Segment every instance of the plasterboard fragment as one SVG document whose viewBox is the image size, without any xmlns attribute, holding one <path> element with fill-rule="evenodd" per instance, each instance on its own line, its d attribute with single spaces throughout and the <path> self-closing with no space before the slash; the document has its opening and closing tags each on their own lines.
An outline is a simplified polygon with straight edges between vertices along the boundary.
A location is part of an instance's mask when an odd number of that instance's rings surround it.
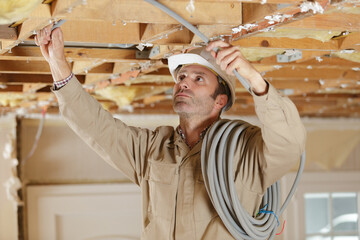
<svg viewBox="0 0 360 240">
<path fill-rule="evenodd" d="M 324 11 L 323 7 L 317 2 L 314 2 L 307 1 L 303 2 L 300 6 L 301 10 L 301 12 L 307 12 L 311 10 L 312 10 L 314 14 L 318 12 L 321 13 L 325 12 Z"/>
<path fill-rule="evenodd" d="M 241 32 L 244 28 L 244 30 L 249 30 L 253 28 L 259 26 L 256 24 L 252 24 L 248 23 L 250 24 L 241 25 L 237 27 L 232 29 L 232 32 L 233 34 Z"/>
<path fill-rule="evenodd" d="M 6 194 L 8 199 L 18 205 L 22 204 L 22 202 L 19 197 L 17 193 L 20 188 L 21 190 L 22 185 L 20 180 L 19 178 L 15 176 L 11 176 L 4 184 L 4 186 L 6 190 Z"/>
</svg>

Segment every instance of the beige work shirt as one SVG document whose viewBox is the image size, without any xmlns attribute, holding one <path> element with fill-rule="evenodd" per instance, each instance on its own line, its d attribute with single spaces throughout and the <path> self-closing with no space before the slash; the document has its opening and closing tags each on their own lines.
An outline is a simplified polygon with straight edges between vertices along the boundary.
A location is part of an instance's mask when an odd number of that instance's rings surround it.
<svg viewBox="0 0 360 240">
<path fill-rule="evenodd" d="M 108 163 L 123 173 L 141 188 L 142 196 L 142 239 L 161 240 L 193 240 L 197 239 L 226 240 L 234 239 L 227 230 L 212 205 L 205 188 L 201 170 L 200 152 L 202 141 L 190 150 L 176 130 L 169 126 L 161 126 L 153 131 L 136 127 L 128 126 L 103 109 L 99 103 L 85 91 L 75 77 L 65 86 L 55 93 L 59 102 L 61 112 L 68 125 Z M 286 173 L 299 160 L 305 145 L 305 130 L 300 120 L 296 107 L 288 98 L 280 96 L 276 90 L 270 84 L 268 93 L 263 96 L 253 95 L 257 115 L 261 123 L 261 128 L 254 126 L 247 128 L 242 136 L 237 148 L 234 165 L 234 178 L 239 198 L 243 206 L 250 214 L 255 215 L 259 208 L 263 195 L 267 188 Z"/>
</svg>

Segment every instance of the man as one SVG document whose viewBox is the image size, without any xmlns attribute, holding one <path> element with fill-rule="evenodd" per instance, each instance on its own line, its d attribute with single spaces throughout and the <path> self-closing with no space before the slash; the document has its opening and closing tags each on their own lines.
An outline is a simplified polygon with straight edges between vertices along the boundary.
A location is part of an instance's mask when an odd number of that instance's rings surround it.
<svg viewBox="0 0 360 240">
<path fill-rule="evenodd" d="M 98 102 L 83 90 L 81 85 L 73 75 L 65 59 L 64 46 L 61 30 L 56 28 L 51 34 L 50 26 L 37 33 L 36 41 L 49 64 L 54 78 L 54 92 L 58 99 L 61 113 L 70 127 L 106 161 L 115 168 L 123 172 L 130 180 L 139 185 L 142 191 L 143 232 L 142 239 L 221 239 L 225 240 L 234 239 L 227 230 L 212 205 L 205 188 L 201 171 L 200 154 L 202 138 L 208 127 L 218 120 L 223 109 L 229 109 L 235 100 L 235 84 L 231 75 L 235 68 L 251 85 L 251 93 L 254 99 L 256 112 L 262 124 L 260 128 L 254 126 L 246 129 L 236 150 L 234 166 L 234 179 L 240 201 L 245 209 L 254 217 L 259 208 L 262 197 L 267 188 L 287 172 L 299 159 L 304 149 L 305 133 L 295 106 L 290 100 L 279 95 L 275 89 L 261 77 L 261 76 L 241 54 L 237 48 L 221 41 L 211 42 L 206 49 L 199 49 L 189 54 L 176 55 L 169 58 L 169 69 L 175 80 L 173 95 L 174 110 L 179 116 L 179 125 L 176 129 L 168 126 L 162 126 L 153 131 L 128 126 L 104 110 Z M 215 47 L 221 48 L 217 53 L 210 50 Z"/>
</svg>

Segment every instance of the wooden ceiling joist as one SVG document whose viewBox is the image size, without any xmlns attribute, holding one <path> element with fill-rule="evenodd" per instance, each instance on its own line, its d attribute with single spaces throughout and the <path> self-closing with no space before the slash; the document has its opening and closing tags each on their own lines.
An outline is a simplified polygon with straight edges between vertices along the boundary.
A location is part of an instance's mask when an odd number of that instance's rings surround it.
<svg viewBox="0 0 360 240">
<path fill-rule="evenodd" d="M 66 17 L 70 20 L 79 19 L 87 21 L 101 20 L 114 21 L 122 21 L 125 23 L 135 23 L 133 22 L 144 23 L 171 24 L 179 24 L 176 20 L 169 16 L 150 4 L 141 0 L 134 0 L 130 1 L 122 0 L 114 0 L 110 1 L 88 1 L 84 8 L 76 8 L 72 10 L 72 14 Z M 202 1 L 196 2 L 196 6 L 193 13 L 185 10 L 188 2 L 184 1 L 174 1 L 160 0 L 159 2 L 165 5 L 188 21 L 193 24 L 211 24 L 215 22 L 225 24 L 231 24 L 235 25 L 241 23 L 242 19 L 241 10 L 241 2 L 236 2 L 210 1 L 204 2 Z M 54 9 L 53 14 L 61 17 L 64 12 L 59 11 L 65 9 L 75 0 L 61 0 L 63 1 L 58 1 Z"/>
<path fill-rule="evenodd" d="M 109 110 L 114 113 L 128 113 L 128 109 L 133 108 L 133 113 L 173 113 L 170 89 L 174 83 L 164 60 L 173 54 L 183 52 L 203 42 L 169 16 L 142 0 L 110 0 L 106 1 L 88 0 L 60 0 L 45 2 L 37 7 L 28 18 L 9 27 L 0 25 L 0 105 L 1 112 L 7 112 L 11 109 L 25 108 L 29 111 L 40 111 L 38 101 L 48 102 L 51 111 L 56 112 L 54 97 L 49 91 L 53 81 L 49 68 L 38 47 L 33 46 L 33 33 L 56 20 L 63 19 L 67 20 L 62 27 L 66 46 L 65 55 L 73 71 L 88 92 L 93 95 Z M 358 19 L 360 14 L 360 4 L 355 1 L 335 1 L 321 0 L 308 2 L 300 0 L 194 0 L 192 9 L 190 0 L 159 0 L 164 4 L 198 27 L 210 39 L 224 39 L 239 47 L 245 55 L 272 85 L 291 98 L 298 108 L 301 116 L 348 117 L 360 117 L 360 68 L 359 64 L 360 38 L 360 27 Z M 236 88 L 236 101 L 232 109 L 226 114 L 254 115 L 254 100 L 238 82 Z M 300 51 L 303 57 L 291 62 L 278 62 L 276 54 L 291 54 L 292 50 Z M 121 101 L 117 91 L 130 97 Z M 311 9 L 324 10 L 323 14 L 314 13 Z M 243 27 L 239 34 L 234 32 L 238 26 Z M 123 110 L 123 104 L 132 106 Z M 144 51 L 139 51 L 145 46 Z"/>
</svg>

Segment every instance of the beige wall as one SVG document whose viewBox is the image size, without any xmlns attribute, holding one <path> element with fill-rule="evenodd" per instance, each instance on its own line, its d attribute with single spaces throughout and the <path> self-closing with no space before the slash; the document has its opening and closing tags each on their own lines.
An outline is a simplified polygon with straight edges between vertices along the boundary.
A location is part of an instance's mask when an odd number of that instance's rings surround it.
<svg viewBox="0 0 360 240">
<path fill-rule="evenodd" d="M 46 119 L 38 146 L 33 156 L 26 161 L 24 172 L 25 181 L 32 183 L 79 183 L 124 182 L 128 181 L 121 173 L 113 169 L 107 164 L 77 136 L 73 132 L 65 123 L 61 118 Z M 177 119 L 172 116 L 151 116 L 145 117 L 122 116 L 121 119 L 130 125 L 139 126 L 153 129 L 160 124 L 177 125 Z M 40 121 L 39 119 L 23 119 L 21 129 L 21 154 L 23 160 L 31 149 Z"/>
<path fill-rule="evenodd" d="M 60 117 L 45 120 L 43 131 L 37 149 L 32 157 L 27 160 L 24 172 L 25 180 L 31 183 L 77 183 L 100 182 L 122 182 L 127 180 L 121 173 L 113 169 L 109 166 L 99 157 L 78 137 L 67 126 Z M 360 170 L 359 156 L 360 146 L 360 120 L 351 120 L 342 119 L 332 120 L 310 119 L 303 119 L 308 132 L 307 149 L 307 162 L 306 171 L 339 170 Z M 144 116 L 133 116 L 126 115 L 118 117 L 130 125 L 153 129 L 157 126 L 162 125 L 166 125 L 177 126 L 178 120 L 176 116 L 169 115 L 161 116 L 151 115 L 144 118 Z M 33 144 L 40 120 L 38 119 L 24 119 L 22 122 L 21 133 L 21 153 L 22 159 L 27 155 Z M 255 124 L 259 124 L 256 118 L 246 118 L 245 120 Z"/>
<path fill-rule="evenodd" d="M 9 139 L 15 137 L 15 133 L 16 123 L 15 118 L 11 117 L 1 117 L 0 120 L 0 240 L 13 240 L 17 239 L 17 211 L 15 203 L 11 201 L 7 198 L 6 191 L 4 184 L 11 176 L 11 163 L 8 159 L 3 156 L 5 145 L 9 143 Z"/>
</svg>

